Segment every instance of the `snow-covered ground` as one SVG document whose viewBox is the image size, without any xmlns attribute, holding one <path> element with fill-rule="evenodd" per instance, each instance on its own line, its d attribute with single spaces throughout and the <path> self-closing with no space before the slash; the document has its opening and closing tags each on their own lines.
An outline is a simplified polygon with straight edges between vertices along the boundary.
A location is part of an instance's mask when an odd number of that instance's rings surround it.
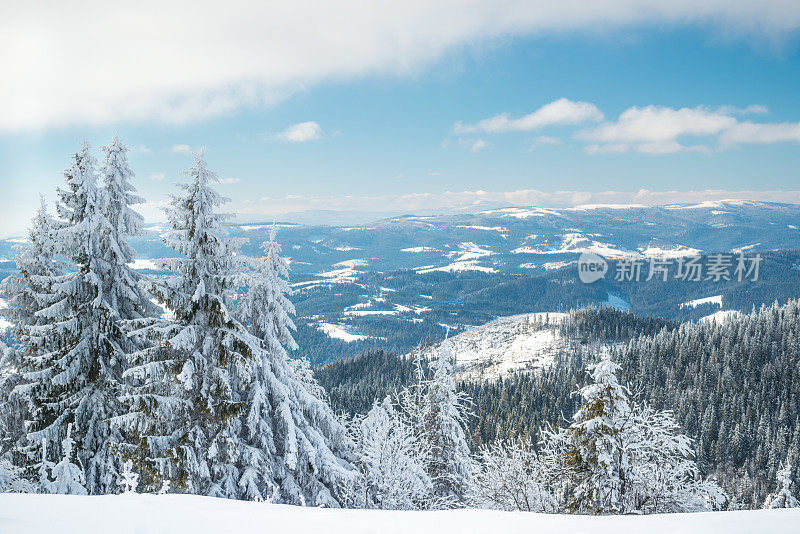
<svg viewBox="0 0 800 534">
<path fill-rule="evenodd" d="M 219 499 L 189 495 L 167 495 L 135 494 L 86 497 L 59 495 L 0 494 L 0 532 L 7 534 L 51 533 L 56 534 L 182 534 L 261 533 L 392 534 L 411 533 L 459 534 L 474 533 L 528 534 L 532 533 L 567 534 L 769 534 L 796 532 L 800 522 L 800 509 L 787 509 L 641 516 L 576 516 L 494 511 L 470 509 L 426 512 L 403 512 L 368 510 L 343 510 L 301 507 Z"/>
<path fill-rule="evenodd" d="M 422 268 L 417 270 L 417 274 L 423 274 L 435 271 L 454 272 L 465 271 L 480 271 L 490 273 L 496 272 L 495 268 L 479 264 L 481 259 L 494 254 L 492 251 L 481 247 L 471 242 L 463 242 L 459 244 L 459 250 L 448 252 L 447 256 L 456 260 L 448 265 L 434 268 Z"/>
<path fill-rule="evenodd" d="M 368 339 L 368 336 L 352 332 L 352 327 L 345 325 L 341 325 L 322 322 L 316 327 L 321 331 L 330 337 L 335 339 L 339 339 L 348 343 L 364 339 Z"/>
<path fill-rule="evenodd" d="M 694 308 L 701 305 L 708 304 L 714 304 L 720 307 L 722 306 L 722 295 L 715 295 L 717 296 L 712 296 L 693 300 L 683 303 L 679 306 L 682 308 Z"/>
</svg>

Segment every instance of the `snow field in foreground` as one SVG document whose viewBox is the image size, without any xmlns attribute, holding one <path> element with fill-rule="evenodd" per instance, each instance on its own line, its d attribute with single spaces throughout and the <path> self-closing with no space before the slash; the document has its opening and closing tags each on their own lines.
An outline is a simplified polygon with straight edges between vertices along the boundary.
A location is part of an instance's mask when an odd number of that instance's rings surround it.
<svg viewBox="0 0 800 534">
<path fill-rule="evenodd" d="M 466 533 L 541 534 L 704 534 L 711 533 L 734 534 L 764 534 L 797 532 L 800 525 L 800 509 L 788 509 L 639 516 L 569 516 L 470 509 L 442 511 L 414 512 L 309 508 L 220 499 L 190 495 L 163 495 L 141 494 L 90 496 L 16 494 L 0 494 L 0 531 L 4 534 L 32 533 L 65 534 L 152 534 L 292 533 L 359 534 L 365 533 L 462 534 Z"/>
</svg>

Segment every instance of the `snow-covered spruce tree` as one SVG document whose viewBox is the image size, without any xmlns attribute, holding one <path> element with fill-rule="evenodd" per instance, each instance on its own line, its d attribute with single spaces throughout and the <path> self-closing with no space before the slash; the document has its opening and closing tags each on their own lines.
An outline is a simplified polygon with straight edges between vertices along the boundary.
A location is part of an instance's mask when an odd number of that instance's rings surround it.
<svg viewBox="0 0 800 534">
<path fill-rule="evenodd" d="M 24 382 L 22 367 L 25 356 L 29 350 L 28 327 L 44 321 L 35 314 L 51 304 L 52 280 L 62 273 L 53 257 L 53 246 L 51 232 L 54 226 L 42 197 L 40 207 L 28 231 L 29 243 L 18 247 L 18 253 L 15 257 L 17 272 L 5 278 L 0 284 L 0 292 L 9 304 L 1 310 L 4 318 L 11 323 L 11 332 L 18 342 L 12 347 L 3 347 L 3 352 L 0 356 L 0 455 L 9 452 L 20 465 L 30 468 L 27 458 L 19 453 L 25 448 L 27 431 L 23 422 L 31 418 L 28 407 L 28 398 L 15 388 Z"/>
<path fill-rule="evenodd" d="M 36 312 L 37 324 L 26 327 L 28 347 L 22 366 L 25 383 L 16 389 L 30 398 L 32 418 L 28 434 L 28 458 L 41 458 L 40 449 L 43 437 L 51 444 L 50 451 L 55 459 L 63 456 L 62 444 L 65 440 L 67 425 L 71 424 L 76 443 L 77 464 L 84 468 L 86 489 L 92 494 L 113 492 L 118 461 L 111 445 L 121 438 L 108 424 L 109 418 L 122 414 L 123 406 L 118 402 L 119 379 L 124 368 L 129 342 L 123 330 L 115 296 L 124 293 L 125 277 L 114 265 L 118 251 L 123 248 L 124 235 L 112 228 L 106 214 L 106 193 L 97 186 L 95 162 L 90 154 L 88 144 L 84 143 L 69 170 L 65 171 L 66 187 L 58 191 L 57 211 L 60 217 L 51 233 L 54 256 L 66 258 L 72 263 L 72 269 L 40 279 L 50 290 L 46 307 Z"/>
<path fill-rule="evenodd" d="M 618 383 L 616 374 L 620 366 L 611 360 L 608 351 L 602 353 L 600 360 L 589 367 L 593 382 L 580 390 L 583 404 L 573 418 L 574 422 L 566 431 L 569 442 L 566 463 L 574 475 L 576 483 L 572 491 L 572 499 L 569 505 L 571 511 L 581 513 L 609 513 L 613 514 L 628 513 L 624 496 L 631 491 L 633 481 L 630 468 L 626 437 L 627 432 L 632 424 L 632 413 L 628 399 L 629 393 L 626 387 Z"/>
<path fill-rule="evenodd" d="M 251 262 L 251 269 L 244 278 L 247 288 L 239 303 L 237 314 L 258 342 L 252 373 L 252 380 L 248 386 L 241 417 L 234 423 L 239 449 L 236 464 L 240 477 L 237 483 L 240 498 L 261 500 L 270 499 L 293 504 L 309 503 L 315 506 L 336 506 L 349 504 L 348 491 L 354 483 L 355 473 L 347 460 L 352 459 L 352 445 L 348 440 L 345 428 L 334 415 L 327 401 L 324 390 L 316 383 L 306 360 L 289 361 L 287 350 L 298 348 L 292 336 L 294 307 L 287 296 L 290 290 L 287 282 L 288 268 L 280 253 L 273 226 L 270 240 L 262 245 L 266 256 Z"/>
<path fill-rule="evenodd" d="M 367 415 L 354 422 L 354 433 L 360 453 L 358 463 L 364 494 L 364 505 L 369 508 L 400 510 L 424 509 L 430 501 L 433 484 L 425 470 L 427 462 L 426 454 L 411 427 L 394 407 L 388 396 L 381 402 L 376 402 Z"/>
<path fill-rule="evenodd" d="M 419 436 L 429 450 L 428 472 L 433 484 L 433 496 L 444 506 L 455 506 L 464 503 L 470 484 L 470 479 L 473 468 L 469 447 L 466 441 L 464 414 L 464 399 L 457 393 L 453 375 L 453 356 L 450 350 L 449 341 L 445 340 L 437 355 L 430 363 L 433 376 L 425 386 L 424 412 L 422 416 L 422 426 Z"/>
<path fill-rule="evenodd" d="M 598 362 L 589 367 L 593 382 L 580 390 L 583 402 L 569 427 L 558 432 L 545 431 L 542 446 L 542 460 L 550 480 L 562 480 L 551 490 L 556 495 L 563 495 L 566 509 L 574 513 L 606 514 L 691 512 L 720 507 L 727 497 L 715 483 L 699 479 L 696 462 L 692 458 L 691 440 L 680 433 L 671 412 L 658 412 L 645 405 L 631 405 L 628 389 L 617 381 L 616 374 L 619 367 L 604 350 Z"/>
<path fill-rule="evenodd" d="M 475 507 L 511 511 L 523 511 L 545 513 L 555 513 L 558 509 L 558 501 L 550 490 L 549 477 L 546 468 L 529 442 L 506 442 L 500 441 L 484 447 L 479 451 L 470 491 L 470 501 Z"/>
<path fill-rule="evenodd" d="M 165 478 L 171 481 L 173 491 L 236 498 L 240 474 L 236 467 L 237 446 L 235 420 L 245 408 L 246 392 L 256 366 L 257 344 L 231 311 L 230 306 L 239 264 L 236 254 L 238 243 L 224 237 L 221 221 L 229 216 L 214 211 L 225 200 L 209 185 L 219 179 L 208 169 L 201 153 L 191 168 L 184 172 L 191 180 L 181 185 L 186 195 L 172 197 L 166 212 L 171 228 L 163 240 L 183 257 L 163 260 L 163 266 L 177 274 L 150 289 L 170 313 L 162 317 L 133 321 L 135 338 L 148 340 L 153 344 L 129 356 L 130 367 L 124 375 L 131 388 L 123 399 L 129 407 L 128 413 L 114 419 L 114 424 L 128 430 L 133 437 L 125 450 L 125 456 L 133 459 L 146 491 L 157 491 Z"/>
<path fill-rule="evenodd" d="M 764 508 L 794 508 L 798 507 L 798 502 L 791 490 L 792 482 L 792 470 L 788 457 L 784 465 L 777 473 L 776 478 L 780 487 L 776 493 L 768 496 L 764 504 Z"/>
</svg>

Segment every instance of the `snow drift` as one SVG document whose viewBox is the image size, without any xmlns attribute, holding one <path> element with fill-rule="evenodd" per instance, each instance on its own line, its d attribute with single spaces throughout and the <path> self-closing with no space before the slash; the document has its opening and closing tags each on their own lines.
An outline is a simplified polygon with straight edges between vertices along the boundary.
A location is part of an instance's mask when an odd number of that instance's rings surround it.
<svg viewBox="0 0 800 534">
<path fill-rule="evenodd" d="M 159 533 L 182 534 L 273 532 L 348 534 L 373 533 L 480 533 L 529 534 L 533 532 L 574 534 L 679 533 L 769 534 L 790 532 L 800 524 L 800 509 L 788 509 L 637 516 L 571 516 L 469 509 L 419 512 L 310 508 L 221 499 L 190 495 L 167 495 L 135 494 L 92 496 L 18 494 L 0 494 L 0 530 L 3 534 L 34 533 L 83 534 L 142 534 Z"/>
</svg>

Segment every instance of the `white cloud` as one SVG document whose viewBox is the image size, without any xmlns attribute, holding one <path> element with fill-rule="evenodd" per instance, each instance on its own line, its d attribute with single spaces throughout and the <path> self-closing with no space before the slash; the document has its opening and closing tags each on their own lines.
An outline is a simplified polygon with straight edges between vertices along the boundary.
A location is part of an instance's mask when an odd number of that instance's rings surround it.
<svg viewBox="0 0 800 534">
<path fill-rule="evenodd" d="M 735 125 L 723 132 L 719 139 L 721 145 L 726 146 L 738 144 L 757 143 L 800 142 L 800 123 L 754 123 L 747 121 Z"/>
<path fill-rule="evenodd" d="M 471 133 L 499 133 L 511 131 L 529 131 L 555 125 L 570 125 L 593 121 L 603 120 L 603 114 L 595 105 L 587 102 L 575 102 L 566 98 L 562 98 L 545 105 L 527 115 L 513 120 L 507 113 L 501 114 L 482 120 L 475 124 L 465 124 L 458 122 L 453 126 L 453 131 L 460 134 Z"/>
<path fill-rule="evenodd" d="M 706 107 L 684 108 L 677 109 L 658 106 L 632 107 L 625 111 L 614 121 L 605 122 L 595 127 L 578 132 L 574 137 L 590 142 L 583 148 L 587 154 L 625 153 L 631 151 L 652 155 L 667 154 L 685 151 L 709 153 L 718 148 L 728 148 L 733 145 L 752 143 L 800 142 L 800 123 L 754 123 L 750 121 L 741 121 L 733 115 L 768 113 L 768 109 L 760 105 L 753 105 L 742 109 L 723 106 L 715 108 Z M 695 144 L 685 143 L 685 138 L 695 138 Z"/>
<path fill-rule="evenodd" d="M 491 147 L 491 144 L 482 139 L 477 139 L 471 144 L 470 149 L 471 152 L 474 153 L 484 150 Z"/>
<path fill-rule="evenodd" d="M 468 138 L 458 138 L 458 145 L 468 150 L 472 153 L 476 153 L 484 150 L 492 148 L 492 144 L 481 138 L 474 139 Z"/>
<path fill-rule="evenodd" d="M 234 177 L 223 177 L 219 179 L 219 183 L 224 184 L 232 184 L 239 183 L 241 179 Z"/>
<path fill-rule="evenodd" d="M 589 153 L 625 152 L 631 150 L 649 154 L 667 154 L 689 149 L 699 149 L 698 145 L 690 147 L 682 145 L 678 140 L 681 136 L 714 136 L 737 124 L 737 119 L 718 110 L 712 110 L 702 107 L 676 109 L 652 105 L 644 107 L 632 107 L 625 111 L 614 121 L 605 122 L 595 127 L 578 133 L 576 137 L 591 142 L 585 149 Z"/>
<path fill-rule="evenodd" d="M 430 176 L 439 176 L 443 174 L 441 171 L 428 171 L 427 175 L 428 174 Z"/>
<path fill-rule="evenodd" d="M 458 47 L 480 45 L 502 37 L 548 33 L 601 32 L 632 25 L 707 25 L 724 34 L 775 40 L 800 27 L 800 3 L 787 0 L 704 0 L 598 1 L 592 0 L 509 0 L 499 5 L 493 0 L 473 0 L 466 6 L 458 0 L 403 2 L 388 0 L 308 3 L 290 1 L 231 0 L 227 2 L 143 0 L 134 4 L 87 0 L 76 2 L 17 2 L 0 12 L 0 68 L 4 83 L 0 84 L 0 131 L 7 131 L 149 120 L 179 122 L 229 114 L 246 107 L 269 106 L 295 92 L 327 80 L 355 79 L 372 74 L 406 75 L 428 66 Z"/>
<path fill-rule="evenodd" d="M 190 154 L 195 151 L 189 145 L 185 144 L 175 144 L 170 148 L 170 152 L 174 153 L 183 154 Z"/>
<path fill-rule="evenodd" d="M 267 137 L 272 139 L 290 142 L 307 142 L 321 139 L 323 135 L 323 131 L 320 125 L 314 121 L 307 121 L 292 125 L 282 132 Z"/>
<path fill-rule="evenodd" d="M 152 180 L 159 181 L 164 179 L 165 175 L 164 173 L 153 173 L 148 177 Z"/>
</svg>

